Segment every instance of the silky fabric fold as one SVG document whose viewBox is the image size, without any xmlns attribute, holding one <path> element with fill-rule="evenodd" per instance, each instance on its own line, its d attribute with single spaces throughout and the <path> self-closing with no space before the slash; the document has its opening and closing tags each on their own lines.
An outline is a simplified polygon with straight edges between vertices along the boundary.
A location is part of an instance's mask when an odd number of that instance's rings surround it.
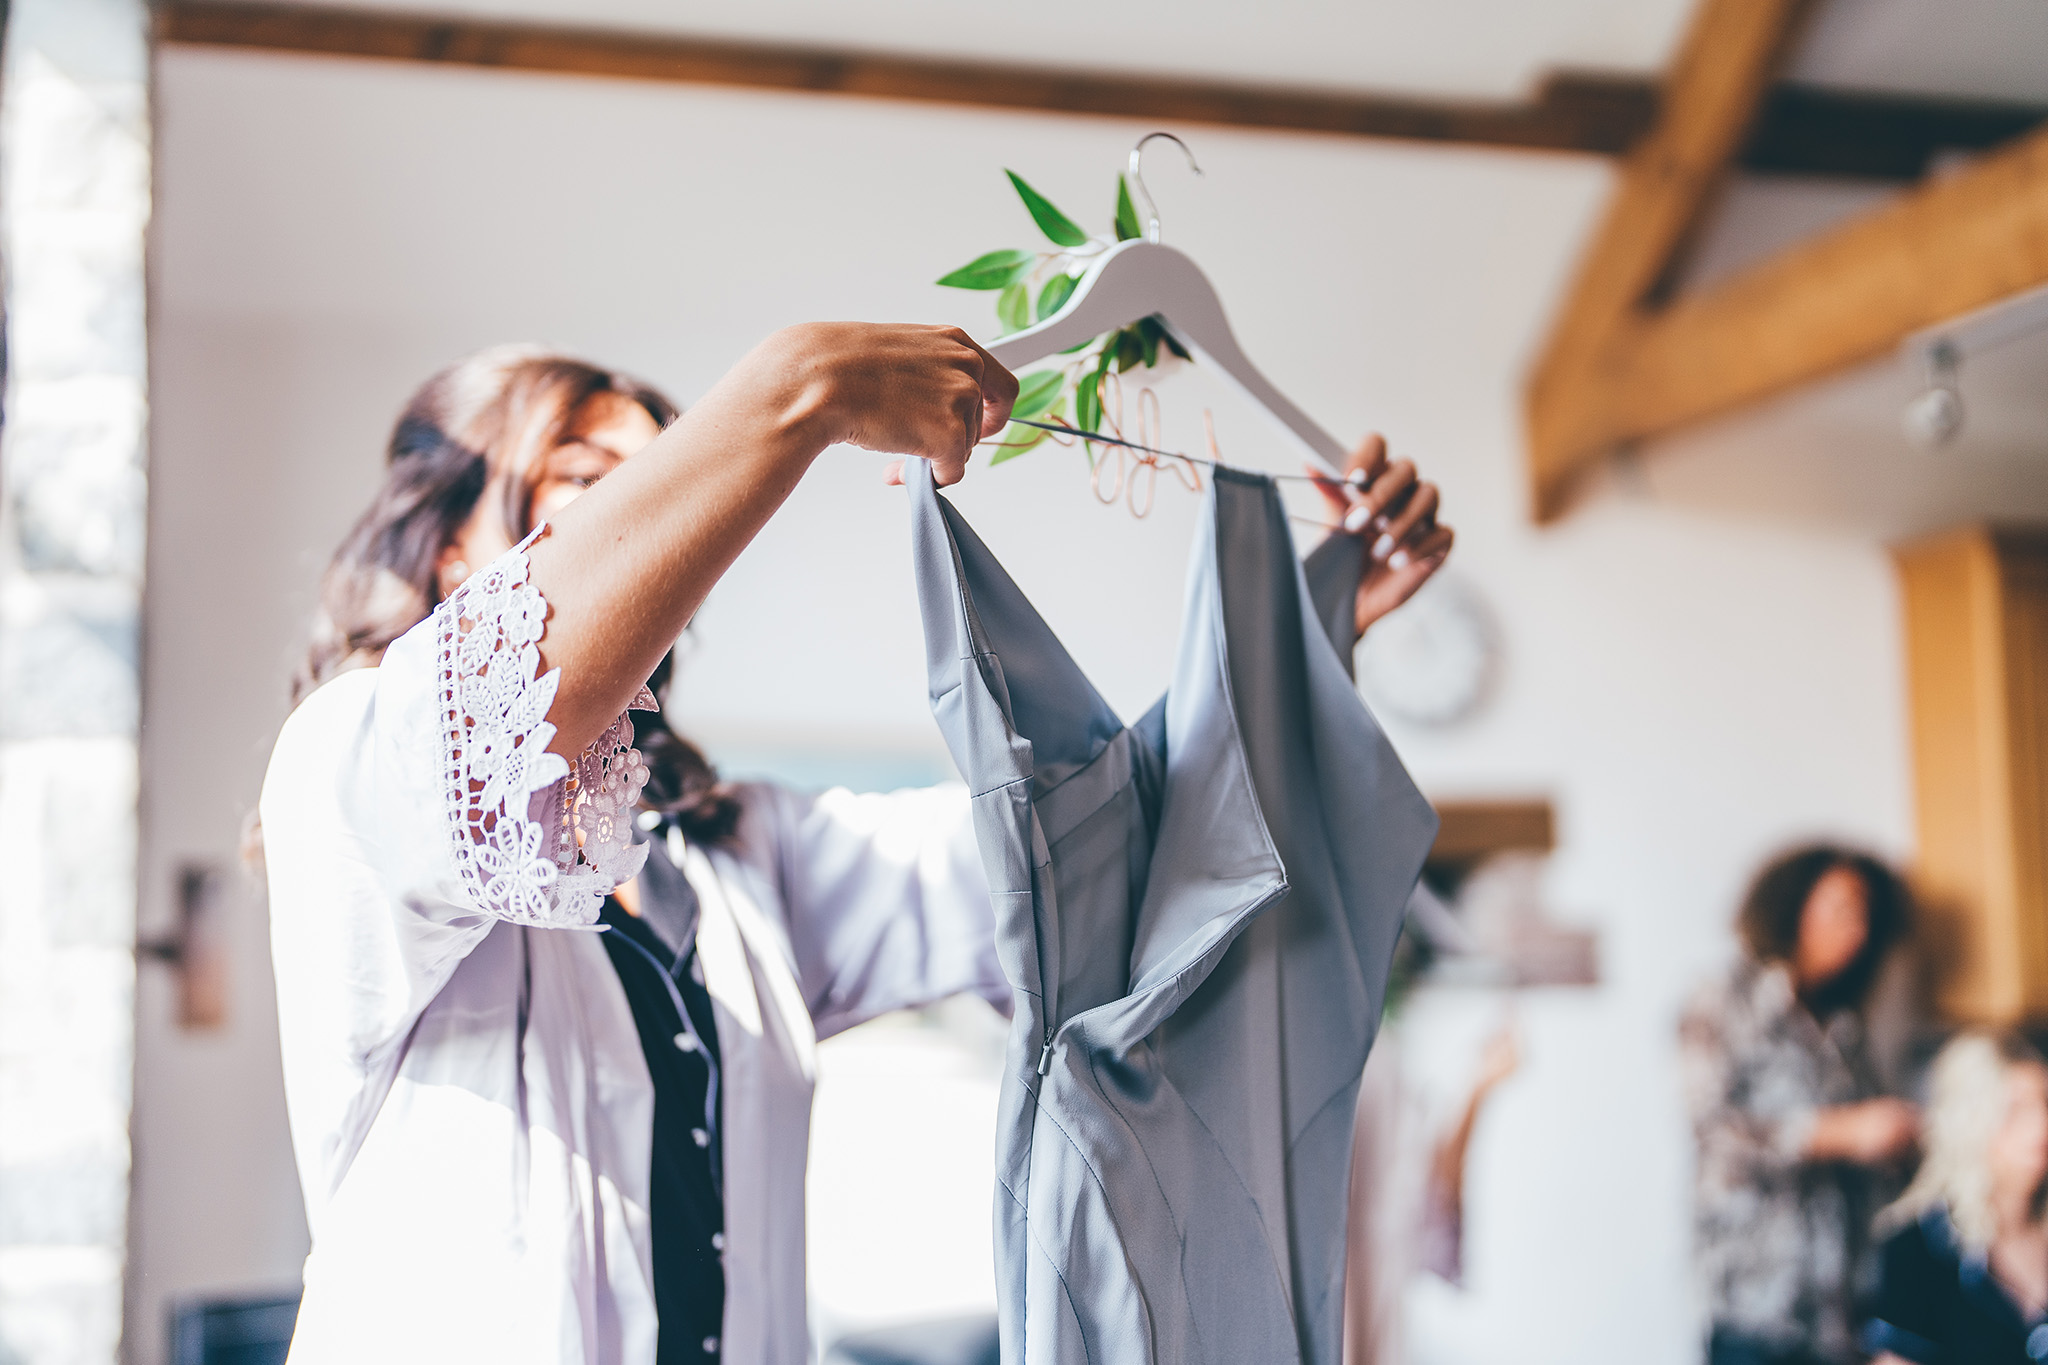
<svg viewBox="0 0 2048 1365">
<path fill-rule="evenodd" d="M 933 712 L 973 797 L 975 829 L 995 908 L 998 956 L 1017 998 L 998 1125 L 996 1231 L 1002 1358 L 1010 1365 L 1339 1361 L 1345 1214 L 1355 1092 L 1377 1025 L 1401 917 L 1438 823 L 1351 684 L 1352 600 L 1363 552 L 1356 537 L 1333 536 L 1302 565 L 1272 480 L 1233 469 L 1215 470 L 1193 552 L 1179 652 L 1168 694 L 1126 728 L 954 507 L 938 495 L 926 462 L 910 460 L 905 471 Z"/>
</svg>

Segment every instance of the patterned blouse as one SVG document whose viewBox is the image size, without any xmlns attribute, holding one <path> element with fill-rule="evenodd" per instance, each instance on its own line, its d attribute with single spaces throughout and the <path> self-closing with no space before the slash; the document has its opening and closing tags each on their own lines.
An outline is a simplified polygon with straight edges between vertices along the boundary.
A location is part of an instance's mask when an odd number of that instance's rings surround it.
<svg viewBox="0 0 2048 1365">
<path fill-rule="evenodd" d="M 1869 1099 L 1879 1092 L 1855 1011 L 1839 1011 L 1823 1026 L 1798 1002 L 1788 969 L 1745 958 L 1731 973 L 1700 990 L 1684 1013 L 1680 1031 L 1682 1077 L 1697 1147 L 1695 1253 L 1713 1328 L 1777 1350 L 1806 1350 L 1827 1361 L 1855 1361 L 1855 1302 L 1868 1274 L 1868 1227 L 1877 1192 L 1867 1174 L 1847 1165 L 1810 1163 L 1802 1156 L 1819 1108 Z"/>
</svg>

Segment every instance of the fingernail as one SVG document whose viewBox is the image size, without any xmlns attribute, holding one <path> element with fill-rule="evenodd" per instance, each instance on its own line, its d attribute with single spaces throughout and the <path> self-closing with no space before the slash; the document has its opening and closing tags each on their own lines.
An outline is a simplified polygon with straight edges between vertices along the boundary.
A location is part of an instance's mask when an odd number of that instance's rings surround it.
<svg viewBox="0 0 2048 1365">
<path fill-rule="evenodd" d="M 1348 532 L 1356 533 L 1364 528 L 1372 518 L 1371 508 L 1361 505 L 1351 508 L 1346 514 L 1343 521 L 1343 528 Z"/>
<path fill-rule="evenodd" d="M 1367 483 L 1366 471 L 1362 469 L 1353 469 L 1345 477 L 1345 482 L 1354 488 L 1364 488 Z"/>
<path fill-rule="evenodd" d="M 1397 550 L 1390 555 L 1387 561 L 1389 567 L 1398 570 L 1407 567 L 1410 561 L 1409 553 L 1405 550 Z"/>
<path fill-rule="evenodd" d="M 1390 534 L 1382 534 L 1370 549 L 1371 557 L 1376 560 L 1386 559 L 1391 551 L 1393 551 L 1396 543 Z"/>
</svg>

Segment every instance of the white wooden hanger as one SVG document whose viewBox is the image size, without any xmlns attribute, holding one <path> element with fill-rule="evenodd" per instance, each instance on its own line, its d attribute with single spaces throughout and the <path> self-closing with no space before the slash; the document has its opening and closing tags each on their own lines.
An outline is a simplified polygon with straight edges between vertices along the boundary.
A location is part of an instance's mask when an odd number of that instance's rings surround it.
<svg viewBox="0 0 2048 1365">
<path fill-rule="evenodd" d="M 1065 304 L 1050 318 L 986 346 L 989 353 L 1013 371 L 1154 315 L 1192 357 L 1226 379 L 1271 416 L 1325 467 L 1341 475 L 1347 450 L 1272 384 L 1246 356 L 1233 333 L 1215 289 L 1190 256 L 1158 242 L 1159 224 L 1155 211 L 1149 218 L 1146 238 L 1122 241 L 1095 258 Z M 1133 149 L 1129 173 L 1150 209 L 1151 203 L 1138 170 L 1144 141 L 1172 134 L 1150 134 Z"/>
</svg>

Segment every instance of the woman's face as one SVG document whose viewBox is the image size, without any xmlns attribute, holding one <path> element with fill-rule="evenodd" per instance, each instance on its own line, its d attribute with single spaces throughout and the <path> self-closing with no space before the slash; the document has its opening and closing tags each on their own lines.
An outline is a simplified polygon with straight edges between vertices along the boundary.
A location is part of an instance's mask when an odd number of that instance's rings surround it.
<svg viewBox="0 0 2048 1365">
<path fill-rule="evenodd" d="M 556 516 L 560 510 L 660 434 L 658 424 L 639 404 L 620 394 L 607 392 L 594 395 L 575 410 L 558 444 L 540 458 L 534 474 L 528 510 L 528 522 L 535 526 Z M 472 573 L 512 547 L 498 516 L 489 514 L 485 497 L 440 555 L 439 568 L 439 595 L 444 598 Z"/>
<path fill-rule="evenodd" d="M 595 395 L 577 410 L 565 431 L 561 443 L 541 459 L 534 483 L 529 511 L 532 525 L 548 520 L 622 462 L 651 442 L 659 433 L 659 427 L 645 409 L 624 395 L 608 392 Z"/>
<path fill-rule="evenodd" d="M 2048 1068 L 2036 1063 L 2022 1063 L 2011 1067 L 2007 1075 L 2005 1116 L 1992 1139 L 1986 1158 L 1995 1190 L 2012 1197 L 2031 1199 L 2048 1177 Z"/>
<path fill-rule="evenodd" d="M 1793 967 L 1799 985 L 1803 991 L 1817 990 L 1833 981 L 1855 961 L 1868 941 L 1870 929 L 1868 888 L 1860 874 L 1850 867 L 1835 867 L 1817 880 L 1802 910 Z"/>
</svg>

